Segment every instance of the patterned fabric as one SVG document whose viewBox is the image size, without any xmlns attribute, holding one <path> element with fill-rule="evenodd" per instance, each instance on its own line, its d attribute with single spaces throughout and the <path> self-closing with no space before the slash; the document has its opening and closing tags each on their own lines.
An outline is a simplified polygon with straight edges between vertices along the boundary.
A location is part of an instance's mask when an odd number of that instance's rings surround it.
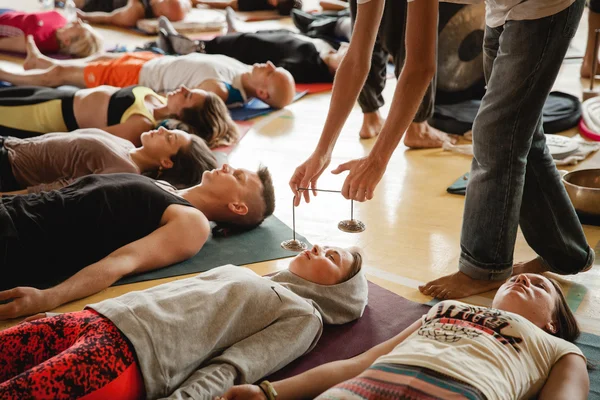
<svg viewBox="0 0 600 400">
<path fill-rule="evenodd" d="M 0 332 L 0 341 L 2 348 L 0 355 L 0 398 L 4 400 L 47 399 L 71 399 L 89 395 L 104 387 L 114 383 L 131 365 L 135 366 L 135 359 L 133 347 L 111 321 L 92 310 L 79 311 L 20 324 Z M 129 398 L 143 397 L 144 393 L 141 375 L 136 389 L 137 395 Z"/>
<path fill-rule="evenodd" d="M 0 25 L 0 37 L 13 37 L 24 36 L 24 31 L 19 28 L 7 25 Z"/>
<path fill-rule="evenodd" d="M 316 400 L 459 400 L 485 400 L 485 396 L 475 388 L 444 375 L 425 368 L 394 364 L 375 364 L 355 378 L 342 382 L 319 396 Z"/>
</svg>

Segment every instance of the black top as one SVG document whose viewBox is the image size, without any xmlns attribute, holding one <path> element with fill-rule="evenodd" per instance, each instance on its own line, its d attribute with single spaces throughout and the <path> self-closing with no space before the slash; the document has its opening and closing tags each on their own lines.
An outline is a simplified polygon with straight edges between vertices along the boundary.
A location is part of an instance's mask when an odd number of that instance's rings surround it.
<svg viewBox="0 0 600 400">
<path fill-rule="evenodd" d="M 159 187 L 154 179 L 135 174 L 119 173 L 121 174 L 91 175 L 80 178 L 70 185 L 57 190 L 36 194 L 3 197 L 0 201 L 0 216 L 8 214 L 10 219 L 3 218 L 0 222 L 4 225 L 0 232 L 6 237 L 17 237 L 10 247 L 19 250 L 19 257 L 7 257 L 15 260 L 15 266 L 4 266 L 9 268 L 29 271 L 22 278 L 27 282 L 14 282 L 19 285 L 46 282 L 59 278 L 64 279 L 81 269 L 100 260 L 117 249 L 148 235 L 158 228 L 164 211 L 172 204 L 191 206 L 189 202 Z"/>
<path fill-rule="evenodd" d="M 298 38 L 296 33 L 286 30 L 275 30 L 273 31 L 260 31 L 253 33 L 236 33 L 219 36 L 205 43 L 205 51 L 209 54 L 222 54 L 236 59 L 246 64 L 263 63 L 269 60 L 278 67 L 283 67 L 291 73 L 297 83 L 309 83 L 332 82 L 333 77 L 314 44 L 308 41 Z"/>
<path fill-rule="evenodd" d="M 132 90 L 138 85 L 133 85 L 118 90 L 111 95 L 109 102 L 107 116 L 107 125 L 110 126 L 119 124 L 123 115 L 135 101 L 135 96 Z"/>
</svg>

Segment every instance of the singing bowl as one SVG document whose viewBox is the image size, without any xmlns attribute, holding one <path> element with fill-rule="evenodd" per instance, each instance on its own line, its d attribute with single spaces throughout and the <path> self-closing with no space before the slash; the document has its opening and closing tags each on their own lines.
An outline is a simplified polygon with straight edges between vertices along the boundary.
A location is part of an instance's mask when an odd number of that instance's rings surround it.
<svg viewBox="0 0 600 400">
<path fill-rule="evenodd" d="M 593 216 L 600 216 L 600 169 L 585 169 L 569 172 L 564 174 L 562 180 L 576 211 Z"/>
</svg>

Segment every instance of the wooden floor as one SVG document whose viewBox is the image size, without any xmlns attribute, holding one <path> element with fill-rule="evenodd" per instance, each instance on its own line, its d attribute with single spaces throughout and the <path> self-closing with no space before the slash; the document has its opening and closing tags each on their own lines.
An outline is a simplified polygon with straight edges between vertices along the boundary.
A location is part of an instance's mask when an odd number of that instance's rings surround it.
<svg viewBox="0 0 600 400">
<path fill-rule="evenodd" d="M 418 292 L 416 285 L 457 270 L 459 243 L 464 197 L 446 193 L 446 187 L 470 168 L 470 157 L 437 150 L 409 150 L 401 144 L 395 152 L 371 202 L 355 205 L 355 216 L 366 223 L 368 230 L 359 234 L 343 233 L 337 229 L 337 222 L 349 216 L 350 204 L 339 195 L 322 193 L 308 205 L 303 205 L 296 210 L 297 230 L 312 242 L 344 246 L 357 245 L 366 250 L 365 269 L 369 279 L 411 300 L 425 302 L 432 299 Z M 231 164 L 237 167 L 254 168 L 261 162 L 271 168 L 277 193 L 276 216 L 291 226 L 292 219 L 292 194 L 287 184 L 296 166 L 311 153 L 319 137 L 330 101 L 330 93 L 308 96 L 282 110 L 259 119 L 230 156 Z M 589 272 L 577 276 L 561 277 L 571 305 L 575 310 L 585 332 L 600 333 L 600 270 L 597 266 Z M 347 160 L 367 155 L 375 140 L 359 140 L 358 131 L 363 117 L 357 106 L 352 113 L 339 139 L 330 169 Z M 146 288 L 170 280 L 165 279 L 110 288 L 96 295 L 63 306 L 55 310 L 60 312 L 80 310 L 85 304 L 120 295 L 128 291 Z M 564 64 L 555 88 L 580 96 L 583 83 L 579 78 L 579 61 Z M 146 42 L 150 37 L 137 35 L 124 30 L 102 29 L 108 47 L 116 44 L 132 46 Z M 248 265 L 256 272 L 262 274 L 286 268 L 288 259 Z M 515 261 L 527 260 L 535 255 L 519 233 L 515 254 Z M 320 180 L 320 188 L 340 189 L 344 178 L 326 172 Z M 16 7 L 14 0 L 0 0 L 0 7 L 36 10 L 37 0 L 21 0 Z M 584 226 L 588 241 L 593 247 L 600 241 L 600 227 Z M 571 169 L 600 168 L 600 153 L 592 157 Z M 585 48 L 586 20 L 585 15 L 574 43 L 581 49 Z M 385 90 L 386 106 L 382 110 L 387 114 L 395 83 L 390 80 Z M 465 300 L 477 304 L 488 304 L 493 292 Z M 22 60 L 3 56 L 0 65 L 17 68 Z M 267 23 L 269 28 L 278 25 L 291 26 L 289 21 Z M 14 320 L 0 323 L 0 329 L 20 322 Z M 266 23 L 256 23 L 257 30 Z M 578 132 L 572 131 L 564 134 L 572 136 Z"/>
</svg>

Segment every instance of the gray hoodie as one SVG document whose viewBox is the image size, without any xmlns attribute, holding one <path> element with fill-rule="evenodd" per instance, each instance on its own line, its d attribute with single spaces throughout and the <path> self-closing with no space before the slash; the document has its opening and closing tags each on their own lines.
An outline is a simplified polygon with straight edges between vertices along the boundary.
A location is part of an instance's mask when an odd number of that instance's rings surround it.
<svg viewBox="0 0 600 400">
<path fill-rule="evenodd" d="M 202 399 L 211 400 L 235 384 L 251 383 L 281 368 L 313 348 L 321 335 L 323 322 L 339 324 L 351 321 L 361 316 L 367 303 L 368 284 L 362 271 L 346 282 L 331 286 L 318 285 L 307 281 L 285 270 L 269 278 L 262 278 L 249 269 L 226 265 L 190 278 L 174 281 L 142 291 L 133 292 L 88 306 L 111 320 L 127 337 L 134 346 L 148 398 L 189 399 Z"/>
</svg>

